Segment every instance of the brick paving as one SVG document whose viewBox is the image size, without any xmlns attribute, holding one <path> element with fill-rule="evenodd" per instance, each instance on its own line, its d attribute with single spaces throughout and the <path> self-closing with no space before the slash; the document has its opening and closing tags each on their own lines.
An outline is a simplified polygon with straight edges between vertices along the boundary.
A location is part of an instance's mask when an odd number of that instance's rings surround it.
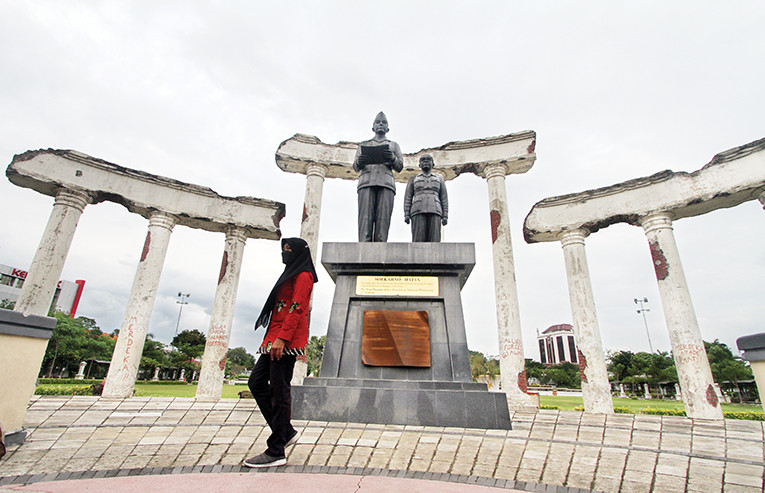
<svg viewBox="0 0 765 493">
<path fill-rule="evenodd" d="M 585 491 L 618 492 L 762 492 L 765 466 L 764 422 L 730 420 L 712 421 L 677 417 L 617 414 L 610 416 L 584 414 L 577 411 L 512 412 L 513 431 L 454 428 L 303 421 L 294 422 L 302 434 L 298 444 L 288 451 L 288 465 L 275 469 L 279 472 L 339 474 L 437 480 L 527 491 L 570 493 Z M 135 397 L 121 401 L 79 396 L 72 397 L 34 396 L 24 423 L 30 434 L 23 445 L 12 446 L 0 463 L 0 491 L 37 482 L 159 474 L 251 472 L 240 464 L 244 458 L 263 452 L 268 429 L 253 400 L 223 399 L 216 402 L 203 402 L 188 398 Z"/>
</svg>

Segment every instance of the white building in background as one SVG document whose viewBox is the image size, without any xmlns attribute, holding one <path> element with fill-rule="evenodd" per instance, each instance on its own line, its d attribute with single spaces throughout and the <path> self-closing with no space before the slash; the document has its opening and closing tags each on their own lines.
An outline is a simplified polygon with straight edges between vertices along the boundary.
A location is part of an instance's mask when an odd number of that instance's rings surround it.
<svg viewBox="0 0 765 493">
<path fill-rule="evenodd" d="M 61 280 L 58 283 L 52 303 L 56 309 L 70 314 L 71 317 L 75 317 L 77 309 L 85 284 L 85 280 L 77 280 L 74 282 Z M 0 264 L 0 301 L 7 300 L 14 302 L 18 300 L 21 289 L 27 277 L 27 271 L 14 267 Z"/>
<path fill-rule="evenodd" d="M 575 364 L 579 364 L 578 352 L 572 325 L 568 324 L 557 324 L 549 327 L 537 336 L 540 354 L 540 362 L 548 366 L 550 366 L 564 362 L 569 362 Z"/>
</svg>

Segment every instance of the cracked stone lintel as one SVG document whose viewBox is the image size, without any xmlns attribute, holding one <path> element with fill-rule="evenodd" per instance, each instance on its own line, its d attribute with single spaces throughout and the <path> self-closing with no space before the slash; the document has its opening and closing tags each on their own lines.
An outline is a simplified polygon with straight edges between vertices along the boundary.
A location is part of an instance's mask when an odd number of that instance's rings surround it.
<svg viewBox="0 0 765 493">
<path fill-rule="evenodd" d="M 659 212 L 670 212 L 675 219 L 701 215 L 716 209 L 733 207 L 749 200 L 756 200 L 765 190 L 765 138 L 717 154 L 708 164 L 693 172 L 675 172 L 668 170 L 609 186 L 582 192 L 546 198 L 534 205 L 524 221 L 524 238 L 529 243 L 559 240 L 559 235 L 564 231 L 582 228 L 592 233 L 619 222 L 637 225 L 640 218 Z"/>
<path fill-rule="evenodd" d="M 226 232 L 229 226 L 242 227 L 250 238 L 278 239 L 281 235 L 279 224 L 285 213 L 285 205 L 279 202 L 247 196 L 225 197 L 208 188 L 120 166 L 76 151 L 47 149 L 26 152 L 15 156 L 6 170 L 6 176 L 15 185 L 35 190 L 45 195 L 54 196 L 62 189 L 71 189 L 86 192 L 93 198 L 92 203 L 108 201 L 120 204 L 132 212 L 148 218 L 154 213 L 161 211 L 175 216 L 177 224 L 214 232 Z"/>
<path fill-rule="evenodd" d="M 472 173 L 481 176 L 486 166 L 493 164 L 506 164 L 508 174 L 525 173 L 532 167 L 536 159 L 535 149 L 536 135 L 534 131 L 525 131 L 501 136 L 450 142 L 438 147 L 423 149 L 414 153 L 404 154 L 404 169 L 395 175 L 396 181 L 404 183 L 411 177 L 419 173 L 419 157 L 426 153 L 433 155 L 436 171 L 442 172 L 446 180 L 451 180 L 464 173 Z M 353 170 L 352 165 L 358 143 L 343 141 L 333 144 L 325 144 L 317 137 L 304 134 L 296 134 L 280 144 L 275 157 L 277 166 L 284 171 L 305 174 L 309 166 L 313 164 L 326 166 L 326 177 L 354 180 L 358 178 L 358 174 Z"/>
</svg>

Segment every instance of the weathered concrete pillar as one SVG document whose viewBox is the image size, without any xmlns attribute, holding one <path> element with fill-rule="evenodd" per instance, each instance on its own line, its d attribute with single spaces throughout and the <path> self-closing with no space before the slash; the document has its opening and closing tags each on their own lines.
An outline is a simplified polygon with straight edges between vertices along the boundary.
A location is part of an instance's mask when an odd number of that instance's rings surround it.
<svg viewBox="0 0 765 493">
<path fill-rule="evenodd" d="M 323 185 L 327 170 L 327 165 L 316 163 L 311 163 L 306 166 L 306 187 L 304 201 L 304 205 L 300 236 L 303 239 L 307 242 L 311 252 L 312 259 L 315 264 L 318 252 L 318 239 L 323 191 Z M 296 360 L 295 366 L 293 372 L 292 385 L 302 385 L 303 381 L 307 374 L 308 368 L 308 363 L 301 358 Z"/>
<path fill-rule="evenodd" d="M 87 364 L 87 362 L 83 361 L 79 363 L 79 367 L 78 372 L 74 378 L 77 379 L 84 379 L 84 371 Z"/>
<path fill-rule="evenodd" d="M 609 414 L 614 412 L 603 348 L 599 328 L 596 309 L 585 249 L 585 238 L 590 233 L 582 228 L 563 232 L 560 238 L 564 255 L 568 284 L 574 332 L 579 353 L 578 360 L 581 371 L 583 401 L 586 412 Z"/>
<path fill-rule="evenodd" d="M 644 217 L 639 220 L 648 240 L 677 371 L 687 415 L 692 418 L 723 419 L 722 411 L 714 387 L 714 382 L 707 356 L 681 263 L 673 232 L 671 214 L 661 212 Z"/>
<path fill-rule="evenodd" d="M 162 212 L 156 212 L 150 217 L 148 231 L 129 296 L 125 313 L 101 397 L 110 398 L 126 398 L 132 395 L 157 291 L 172 230 L 175 224 L 175 217 Z"/>
<path fill-rule="evenodd" d="M 527 388 L 517 290 L 515 275 L 510 226 L 505 184 L 506 165 L 501 164 L 493 164 L 486 167 L 483 175 L 488 184 L 494 270 L 498 333 L 502 387 L 508 398 L 508 405 L 511 410 L 533 407 L 537 407 L 537 402 L 525 392 Z"/>
<path fill-rule="evenodd" d="M 226 234 L 225 245 L 206 344 L 202 359 L 198 386 L 196 393 L 196 398 L 202 400 L 218 400 L 221 396 L 227 354 L 242 263 L 242 258 L 247 237 L 243 228 L 231 227 Z"/>
<path fill-rule="evenodd" d="M 153 374 L 152 381 L 159 381 L 159 372 L 160 368 L 159 367 L 155 367 L 154 376 Z"/>
<path fill-rule="evenodd" d="M 323 185 L 327 169 L 326 165 L 312 163 L 307 166 L 306 171 L 306 186 L 302 219 L 300 237 L 306 241 L 311 251 L 314 263 L 315 263 L 318 249 L 318 239 L 323 191 Z"/>
<path fill-rule="evenodd" d="M 50 217 L 16 304 L 14 310 L 29 315 L 46 316 L 49 311 L 64 265 L 79 219 L 86 205 L 91 202 L 91 198 L 87 193 L 71 189 L 62 189 L 57 193 Z"/>
</svg>

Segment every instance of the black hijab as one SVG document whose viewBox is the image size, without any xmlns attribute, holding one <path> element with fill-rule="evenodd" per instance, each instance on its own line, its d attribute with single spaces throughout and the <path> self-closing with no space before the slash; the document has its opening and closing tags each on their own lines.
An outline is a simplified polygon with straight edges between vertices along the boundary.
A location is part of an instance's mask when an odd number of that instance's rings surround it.
<svg viewBox="0 0 765 493">
<path fill-rule="evenodd" d="M 314 282 L 318 282 L 318 277 L 311 256 L 310 250 L 305 240 L 298 238 L 283 238 L 281 241 L 282 251 L 285 243 L 290 246 L 292 253 L 288 258 L 282 258 L 286 265 L 284 270 L 271 291 L 255 324 L 255 330 L 262 326 L 267 328 L 270 322 L 271 317 L 276 301 L 277 292 L 280 286 L 293 277 L 302 272 L 308 272 L 312 274 Z"/>
</svg>

